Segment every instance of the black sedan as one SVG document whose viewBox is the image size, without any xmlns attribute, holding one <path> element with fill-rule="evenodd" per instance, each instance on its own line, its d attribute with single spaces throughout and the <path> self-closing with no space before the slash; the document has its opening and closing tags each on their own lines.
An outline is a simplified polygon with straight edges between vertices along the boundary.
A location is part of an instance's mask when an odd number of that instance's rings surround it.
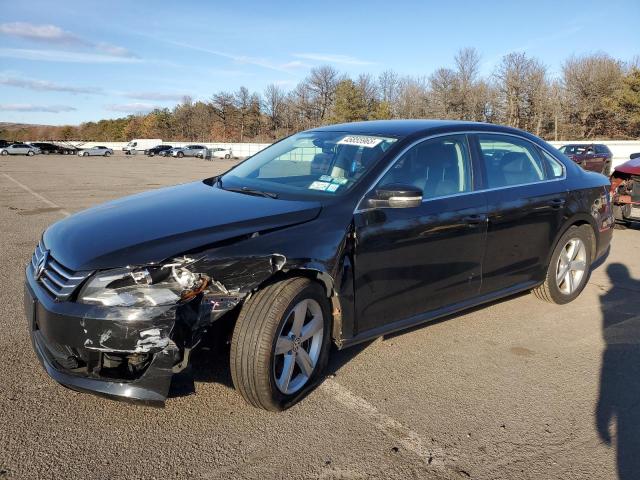
<svg viewBox="0 0 640 480">
<path fill-rule="evenodd" d="M 368 122 L 328 126 L 293 135 L 265 149 L 221 176 L 140 194 L 100 205 L 67 218 L 47 228 L 26 270 L 25 307 L 35 350 L 48 373 L 57 381 L 74 389 L 147 402 L 163 402 L 173 375 L 187 367 L 192 350 L 200 345 L 206 331 L 224 323 L 231 324 L 230 368 L 235 387 L 250 404 L 270 410 L 289 408 L 319 382 L 332 345 L 343 348 L 528 289 L 542 299 L 561 305 L 578 297 L 589 277 L 591 264 L 609 248 L 613 224 L 607 177 L 585 171 L 541 139 L 516 129 L 477 123 L 408 120 Z"/>
</svg>

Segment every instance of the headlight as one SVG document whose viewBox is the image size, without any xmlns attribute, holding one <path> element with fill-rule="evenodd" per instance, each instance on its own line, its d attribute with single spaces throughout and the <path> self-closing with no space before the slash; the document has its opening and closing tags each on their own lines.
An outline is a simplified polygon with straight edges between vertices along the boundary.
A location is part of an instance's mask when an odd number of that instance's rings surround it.
<svg viewBox="0 0 640 480">
<path fill-rule="evenodd" d="M 115 269 L 97 273 L 93 275 L 82 289 L 78 297 L 79 303 L 109 306 L 136 307 L 173 305 L 181 301 L 189 301 L 205 289 L 209 282 L 208 276 L 192 272 L 189 268 L 194 261 L 190 259 L 176 259 L 175 261 L 162 265 L 142 267 L 133 269 L 125 268 Z"/>
</svg>

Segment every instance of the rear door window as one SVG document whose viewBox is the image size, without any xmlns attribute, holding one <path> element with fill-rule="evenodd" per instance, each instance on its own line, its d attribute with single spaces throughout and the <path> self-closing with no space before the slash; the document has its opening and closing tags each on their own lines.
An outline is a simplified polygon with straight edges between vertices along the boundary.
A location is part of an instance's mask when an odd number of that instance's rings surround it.
<svg viewBox="0 0 640 480">
<path fill-rule="evenodd" d="M 487 188 L 496 188 L 528 184 L 546 180 L 545 166 L 535 146 L 523 139 L 506 135 L 492 134 L 480 134 L 478 139 L 483 158 L 486 171 L 487 183 Z"/>
</svg>

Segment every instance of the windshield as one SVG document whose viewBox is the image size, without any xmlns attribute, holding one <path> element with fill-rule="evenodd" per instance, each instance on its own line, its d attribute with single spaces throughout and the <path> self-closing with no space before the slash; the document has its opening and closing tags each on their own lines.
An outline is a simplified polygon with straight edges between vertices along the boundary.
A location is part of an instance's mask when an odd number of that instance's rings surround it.
<svg viewBox="0 0 640 480">
<path fill-rule="evenodd" d="M 326 132 L 303 132 L 287 138 L 263 150 L 227 173 L 222 178 L 222 188 L 233 187 L 280 193 L 323 195 L 340 195 L 352 188 L 364 174 L 372 168 L 397 139 L 385 137 L 324 131 Z"/>
</svg>

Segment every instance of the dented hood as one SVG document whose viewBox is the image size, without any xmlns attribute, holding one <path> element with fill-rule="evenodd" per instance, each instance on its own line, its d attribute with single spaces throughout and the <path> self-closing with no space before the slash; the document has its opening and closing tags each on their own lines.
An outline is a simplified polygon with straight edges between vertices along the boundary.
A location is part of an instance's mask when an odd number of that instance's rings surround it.
<svg viewBox="0 0 640 480">
<path fill-rule="evenodd" d="M 273 199 L 226 191 L 200 181 L 151 191 L 109 202 L 77 213 L 51 226 L 44 234 L 44 244 L 58 262 L 72 270 L 93 270 L 158 262 L 175 255 L 235 237 L 275 228 L 280 228 L 308 221 L 316 217 L 322 207 L 314 202 Z"/>
<path fill-rule="evenodd" d="M 615 171 L 629 174 L 634 175 L 640 175 L 640 156 L 616 167 Z"/>
</svg>

